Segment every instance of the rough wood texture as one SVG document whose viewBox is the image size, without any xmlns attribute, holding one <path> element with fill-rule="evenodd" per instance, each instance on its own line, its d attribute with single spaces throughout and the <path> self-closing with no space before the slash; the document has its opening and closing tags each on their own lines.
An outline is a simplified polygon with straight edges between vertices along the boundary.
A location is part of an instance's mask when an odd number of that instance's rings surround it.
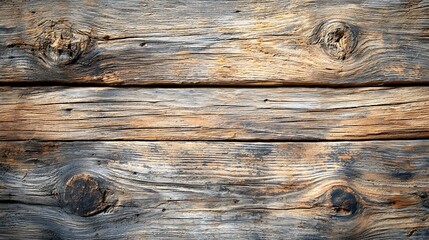
<svg viewBox="0 0 429 240">
<path fill-rule="evenodd" d="M 429 140 L 410 141 L 302 143 L 229 143 L 205 142 L 34 142 L 0 142 L 0 238 L 41 239 L 178 239 L 407 239 L 427 239 L 429 235 L 429 171 Z"/>
<path fill-rule="evenodd" d="M 0 2 L 0 239 L 295 239 L 304 240 L 327 239 L 429 239 L 429 0 L 265 0 L 143 0 L 109 1 L 105 0 L 65 1 L 8 0 Z"/>
<path fill-rule="evenodd" d="M 429 1 L 375 1 L 359 0 L 337 1 L 268 1 L 228 0 L 140 1 L 78 1 L 65 1 L 1 1 L 0 10 L 0 82 L 6 83 L 19 82 L 38 84 L 50 82 L 56 84 L 100 84 L 123 85 L 174 84 L 228 85 L 357 85 L 429 83 L 428 41 Z"/>
<path fill-rule="evenodd" d="M 429 138 L 429 87 L 332 89 L 326 88 L 248 88 L 240 89 L 222 88 L 172 89 L 104 88 L 63 88 L 59 87 L 41 88 L 18 88 L 2 87 L 0 91 L 0 139 L 5 140 L 136 140 L 316 140 Z"/>
</svg>

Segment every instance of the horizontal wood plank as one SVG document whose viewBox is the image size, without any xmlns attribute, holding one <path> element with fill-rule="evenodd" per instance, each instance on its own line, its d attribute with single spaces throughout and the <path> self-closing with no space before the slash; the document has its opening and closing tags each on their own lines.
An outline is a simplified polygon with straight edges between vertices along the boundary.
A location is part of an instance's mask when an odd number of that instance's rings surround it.
<svg viewBox="0 0 429 240">
<path fill-rule="evenodd" d="M 429 137 L 429 87 L 375 88 L 352 88 L 340 89 L 318 88 L 222 88 L 171 89 L 165 88 L 150 89 L 128 88 L 66 88 L 60 87 L 38 88 L 21 88 L 1 87 L 0 92 L 0 140 L 7 140 L 240 140 L 352 140 L 375 139 L 412 139 Z"/>
<path fill-rule="evenodd" d="M 293 143 L 143 142 L 0 142 L 0 238 L 39 239 L 175 239 L 179 238 L 196 239 L 404 239 L 426 239 L 429 235 L 429 171 L 429 140 L 416 140 L 412 141 Z"/>
<path fill-rule="evenodd" d="M 244 85 L 362 85 L 429 83 L 428 19 L 429 1 L 366 1 L 362 0 L 332 1 L 266 1 L 230 0 L 139 1 L 135 0 L 125 1 L 52 1 L 3 1 L 0 8 L 0 83 L 24 82 L 30 84 L 47 83 L 60 84 L 151 85 L 155 84 Z"/>
</svg>

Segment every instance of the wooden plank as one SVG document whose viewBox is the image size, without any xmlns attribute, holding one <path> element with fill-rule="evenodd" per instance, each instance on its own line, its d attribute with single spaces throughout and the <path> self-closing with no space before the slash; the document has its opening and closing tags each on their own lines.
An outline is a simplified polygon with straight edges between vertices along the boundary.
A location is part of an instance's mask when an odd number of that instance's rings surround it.
<svg viewBox="0 0 429 240">
<path fill-rule="evenodd" d="M 245 85 L 363 85 L 429 83 L 429 71 L 428 52 L 429 1 L 367 1 L 361 0 L 329 1 L 271 1 L 225 0 L 209 1 L 203 0 L 163 1 L 80 1 L 71 0 L 67 1 L 3 1 L 0 8 L 0 83 L 24 82 L 30 84 L 50 83 L 59 84 L 149 85 L 154 84 Z"/>
<path fill-rule="evenodd" d="M 328 239 L 427 239 L 429 232 L 429 140 L 410 141 L 297 143 L 177 142 L 0 142 L 0 149 L 0 238 L 39 239 L 178 239 Z"/>
<path fill-rule="evenodd" d="M 1 87 L 0 92 L 0 139 L 6 140 L 179 140 L 340 140 L 429 138 L 429 87 L 371 88 L 330 89 L 326 88 L 224 88 L 171 89 L 165 88 L 150 89 L 128 88 L 66 88 L 60 87 L 38 88 L 21 88 Z"/>
</svg>

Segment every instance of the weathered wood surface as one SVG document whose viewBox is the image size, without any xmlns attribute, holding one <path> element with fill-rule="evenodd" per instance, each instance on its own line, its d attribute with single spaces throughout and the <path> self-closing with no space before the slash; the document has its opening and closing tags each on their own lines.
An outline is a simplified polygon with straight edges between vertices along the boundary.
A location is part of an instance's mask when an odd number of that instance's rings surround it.
<svg viewBox="0 0 429 240">
<path fill-rule="evenodd" d="M 0 2 L 0 239 L 348 239 L 429 239 L 429 85 L 429 0 L 377 0 L 311 1 L 200 0 L 58 1 L 13 1 Z"/>
<path fill-rule="evenodd" d="M 0 170 L 0 238 L 41 239 L 142 239 L 151 238 L 176 239 L 326 239 L 427 239 L 429 235 L 429 140 L 415 140 L 409 141 L 333 142 L 317 143 L 269 143 L 167 142 L 0 142 L 1 161 Z"/>
<path fill-rule="evenodd" d="M 124 85 L 173 84 L 229 85 L 360 85 L 429 83 L 429 71 L 428 52 L 429 0 L 372 1 L 362 0 L 334 1 L 269 1 L 227 0 L 207 1 L 203 0 L 165 1 L 79 1 L 1 1 L 0 10 L 0 82 L 6 83 L 25 82 L 29 84 L 91 84 Z"/>
<path fill-rule="evenodd" d="M 60 87 L 38 88 L 19 88 L 1 87 L 0 92 L 0 139 L 5 140 L 160 140 L 319 140 L 370 139 L 392 139 L 429 138 L 429 87 L 388 88 L 384 87 L 339 89 L 318 88 L 223 88 L 166 89 L 116 88 L 66 88 Z"/>
</svg>

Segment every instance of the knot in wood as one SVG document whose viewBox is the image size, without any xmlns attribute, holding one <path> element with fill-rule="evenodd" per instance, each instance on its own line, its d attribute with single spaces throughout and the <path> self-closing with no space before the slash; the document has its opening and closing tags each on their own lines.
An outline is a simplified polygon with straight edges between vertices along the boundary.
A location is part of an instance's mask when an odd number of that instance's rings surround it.
<svg viewBox="0 0 429 240">
<path fill-rule="evenodd" d="M 427 208 L 429 208 L 429 196 L 427 192 L 419 192 L 418 194 L 421 199 L 422 203 L 423 206 Z"/>
<path fill-rule="evenodd" d="M 336 59 L 343 60 L 347 59 L 356 47 L 358 40 L 358 32 L 357 27 L 348 24 L 343 22 L 335 21 L 329 21 L 321 24 L 315 29 L 309 41 L 313 44 L 319 44 L 326 54 Z"/>
<path fill-rule="evenodd" d="M 80 174 L 82 175 L 76 175 L 70 178 L 67 182 L 64 191 L 64 197 L 63 201 L 64 207 L 74 214 L 85 217 L 94 215 L 102 211 L 111 206 L 111 205 L 106 202 L 106 197 L 107 193 L 106 189 L 101 188 L 99 182 L 95 179 L 88 175 Z"/>
<path fill-rule="evenodd" d="M 64 20 L 58 21 L 47 21 L 41 24 L 41 31 L 37 38 L 36 44 L 38 47 L 43 61 L 49 64 L 64 65 L 69 64 L 74 62 L 86 51 L 90 44 L 91 38 L 86 34 L 80 31 L 75 30 L 68 22 Z"/>
<path fill-rule="evenodd" d="M 350 216 L 354 214 L 358 211 L 359 204 L 354 192 L 350 189 L 346 187 L 337 186 L 331 190 L 330 195 L 329 193 L 330 198 L 330 202 L 337 216 Z"/>
</svg>

